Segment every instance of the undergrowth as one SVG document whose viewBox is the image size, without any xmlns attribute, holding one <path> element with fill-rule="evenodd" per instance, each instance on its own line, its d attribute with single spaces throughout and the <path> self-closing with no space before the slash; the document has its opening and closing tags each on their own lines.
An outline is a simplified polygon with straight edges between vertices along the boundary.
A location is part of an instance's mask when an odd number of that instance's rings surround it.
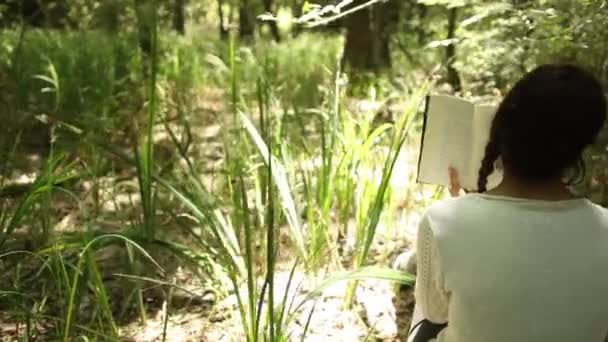
<svg viewBox="0 0 608 342">
<path fill-rule="evenodd" d="M 429 85 L 400 89 L 401 95 L 390 89 L 370 88 L 369 102 L 401 101 L 402 105 L 385 121 L 379 120 L 378 110 L 355 108 L 346 94 L 347 81 L 339 68 L 340 38 L 305 34 L 288 44 L 241 45 L 233 36 L 230 42 L 202 42 L 151 30 L 152 55 L 138 53 L 138 38 L 127 34 L 116 37 L 97 31 L 63 32 L 27 30 L 8 32 L 0 42 L 2 100 L 11 125 L 3 126 L 0 229 L 0 261 L 4 276 L 0 285 L 3 320 L 14 322 L 18 336 L 25 341 L 40 338 L 67 341 L 77 338 L 117 341 L 123 337 L 122 325 L 134 320 L 145 323 L 151 311 L 163 309 L 165 334 L 175 293 L 191 294 L 173 280 L 181 267 L 186 267 L 204 288 L 210 288 L 220 297 L 236 295 L 243 333 L 248 341 L 286 341 L 291 336 L 290 324 L 301 315 L 303 302 L 312 301 L 334 281 L 353 280 L 345 306 L 351 306 L 358 280 L 372 277 L 412 284 L 412 276 L 376 267 L 370 255 L 379 224 L 393 221 L 398 205 L 391 183 L 396 165 L 405 144 L 416 139 L 420 105 Z M 288 295 L 299 286 L 291 281 L 297 271 L 325 280 L 300 303 Z M 200 109 L 210 89 L 219 89 L 222 112 L 208 118 Z M 210 143 L 219 144 L 220 164 L 210 173 L 204 153 Z M 210 120 L 222 129 L 207 142 L 198 136 L 201 123 Z M 289 271 L 287 289 L 274 284 L 277 272 Z M 326 277 L 329 270 L 340 270 L 339 276 Z M 33 162 L 23 162 L 25 155 L 34 155 Z M 14 176 L 31 175 L 20 180 Z"/>
</svg>

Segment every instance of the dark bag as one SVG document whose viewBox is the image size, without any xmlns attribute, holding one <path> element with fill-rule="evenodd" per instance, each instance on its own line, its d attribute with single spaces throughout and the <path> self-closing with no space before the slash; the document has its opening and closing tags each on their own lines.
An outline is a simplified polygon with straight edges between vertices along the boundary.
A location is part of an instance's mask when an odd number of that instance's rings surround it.
<svg viewBox="0 0 608 342">
<path fill-rule="evenodd" d="M 410 334 L 414 333 L 414 337 L 412 342 L 427 342 L 437 337 L 440 332 L 448 325 L 447 323 L 441 324 L 434 323 L 426 319 L 419 322 L 411 329 Z"/>
</svg>

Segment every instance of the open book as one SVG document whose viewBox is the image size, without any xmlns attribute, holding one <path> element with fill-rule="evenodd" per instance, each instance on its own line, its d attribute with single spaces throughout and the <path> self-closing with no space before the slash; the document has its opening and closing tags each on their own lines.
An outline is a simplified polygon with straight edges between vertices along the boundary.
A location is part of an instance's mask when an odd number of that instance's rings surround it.
<svg viewBox="0 0 608 342">
<path fill-rule="evenodd" d="M 432 95 L 427 97 L 418 170 L 418 182 L 431 184 L 449 186 L 448 168 L 452 166 L 458 171 L 462 187 L 468 190 L 477 190 L 478 174 L 489 137 L 490 128 L 497 106 L 477 104 L 460 98 L 443 95 Z M 488 179 L 488 189 L 497 185 L 503 177 L 499 171 L 495 171 Z"/>
</svg>

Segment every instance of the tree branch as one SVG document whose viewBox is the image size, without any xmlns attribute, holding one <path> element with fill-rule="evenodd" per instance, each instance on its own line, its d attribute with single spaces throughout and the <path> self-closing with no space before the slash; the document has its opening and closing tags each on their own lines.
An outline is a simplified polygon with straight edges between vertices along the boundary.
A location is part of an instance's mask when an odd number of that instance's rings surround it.
<svg viewBox="0 0 608 342">
<path fill-rule="evenodd" d="M 372 6 L 377 3 L 382 2 L 387 0 L 370 0 L 369 2 L 362 4 L 340 13 L 330 17 L 323 19 L 318 20 L 314 22 L 306 23 L 305 26 L 309 28 L 312 28 L 326 25 L 332 22 L 340 19 L 346 16 L 356 12 L 367 8 Z"/>
</svg>

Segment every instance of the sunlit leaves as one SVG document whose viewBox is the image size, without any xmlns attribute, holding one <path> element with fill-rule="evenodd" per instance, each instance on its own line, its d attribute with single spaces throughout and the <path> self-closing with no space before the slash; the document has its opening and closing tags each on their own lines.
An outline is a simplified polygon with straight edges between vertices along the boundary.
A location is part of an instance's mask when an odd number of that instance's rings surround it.
<svg viewBox="0 0 608 342">
<path fill-rule="evenodd" d="M 434 41 L 432 42 L 427 45 L 427 47 L 432 48 L 445 47 L 451 45 L 456 44 L 461 40 L 457 38 L 453 38 L 451 39 L 440 40 Z"/>
<path fill-rule="evenodd" d="M 486 4 L 485 3 L 476 7 L 473 14 L 461 21 L 460 26 L 462 28 L 472 25 L 480 23 L 487 19 L 490 19 L 495 16 L 500 16 L 506 14 L 512 7 L 509 3 L 501 2 L 496 2 L 492 3 Z"/>
<path fill-rule="evenodd" d="M 471 0 L 422 0 L 418 0 L 418 3 L 423 4 L 429 6 L 435 5 L 444 6 L 448 8 L 453 8 L 466 6 L 472 2 Z"/>
</svg>

